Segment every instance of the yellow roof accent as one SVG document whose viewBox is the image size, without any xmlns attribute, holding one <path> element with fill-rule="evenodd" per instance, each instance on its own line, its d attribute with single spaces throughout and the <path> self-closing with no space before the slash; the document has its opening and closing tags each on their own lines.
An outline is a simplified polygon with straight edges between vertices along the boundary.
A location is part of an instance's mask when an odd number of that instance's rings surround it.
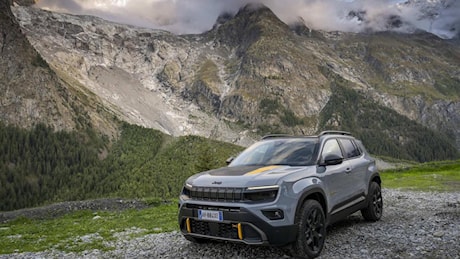
<svg viewBox="0 0 460 260">
<path fill-rule="evenodd" d="M 280 166 L 274 165 L 270 166 L 268 166 L 260 168 L 257 169 L 247 173 L 245 173 L 249 175 L 253 174 L 256 174 L 264 172 L 270 170 L 277 168 L 281 167 Z"/>
</svg>

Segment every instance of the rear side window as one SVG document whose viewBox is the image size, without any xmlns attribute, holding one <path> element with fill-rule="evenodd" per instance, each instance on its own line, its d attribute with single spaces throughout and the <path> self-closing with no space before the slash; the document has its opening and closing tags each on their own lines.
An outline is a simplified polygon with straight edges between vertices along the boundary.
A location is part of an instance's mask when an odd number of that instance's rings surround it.
<svg viewBox="0 0 460 260">
<path fill-rule="evenodd" d="M 351 158 L 356 157 L 361 155 L 361 152 L 351 139 L 340 139 L 340 142 L 344 150 L 344 154 L 345 158 Z"/>
</svg>

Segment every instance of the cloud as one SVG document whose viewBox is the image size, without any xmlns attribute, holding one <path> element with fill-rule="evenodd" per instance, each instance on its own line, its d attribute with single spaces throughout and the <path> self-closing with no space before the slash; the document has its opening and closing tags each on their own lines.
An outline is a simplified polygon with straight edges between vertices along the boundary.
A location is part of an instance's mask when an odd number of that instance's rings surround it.
<svg viewBox="0 0 460 260">
<path fill-rule="evenodd" d="M 139 26 L 167 30 L 178 34 L 193 33 L 199 33 L 211 29 L 220 13 L 226 12 L 234 14 L 244 5 L 250 3 L 262 3 L 267 6 L 282 20 L 287 23 L 296 22 L 300 16 L 310 28 L 331 31 L 344 31 L 351 32 L 393 30 L 409 32 L 419 29 L 432 32 L 444 38 L 450 38 L 459 34 L 460 18 L 460 1 L 456 0 L 283 0 L 185 0 L 41 0 L 37 3 L 38 7 L 53 11 L 98 16 L 107 20 Z"/>
</svg>

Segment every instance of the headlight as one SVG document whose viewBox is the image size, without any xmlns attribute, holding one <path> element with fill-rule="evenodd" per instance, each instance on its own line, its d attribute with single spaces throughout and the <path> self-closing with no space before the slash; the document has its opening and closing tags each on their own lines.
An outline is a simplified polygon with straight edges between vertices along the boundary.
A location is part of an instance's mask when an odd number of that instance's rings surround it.
<svg viewBox="0 0 460 260">
<path fill-rule="evenodd" d="M 248 187 L 247 190 L 255 191 L 256 190 L 264 190 L 273 189 L 277 189 L 280 187 L 277 185 L 270 185 L 268 186 L 258 186 Z"/>
<path fill-rule="evenodd" d="M 190 199 L 191 195 L 192 188 L 193 186 L 191 184 L 187 183 L 183 186 L 182 191 L 180 197 L 182 200 L 186 200 Z"/>
<path fill-rule="evenodd" d="M 269 186 L 262 186 L 248 187 L 244 193 L 244 199 L 245 201 L 254 202 L 270 202 L 275 200 L 277 196 L 279 188 L 279 186 L 277 185 L 271 185 Z"/>
</svg>

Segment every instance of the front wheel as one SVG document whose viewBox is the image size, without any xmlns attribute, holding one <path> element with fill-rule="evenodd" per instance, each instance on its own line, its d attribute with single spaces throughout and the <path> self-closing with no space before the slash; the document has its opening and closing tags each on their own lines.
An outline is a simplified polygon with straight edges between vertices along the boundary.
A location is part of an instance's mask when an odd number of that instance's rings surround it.
<svg viewBox="0 0 460 260">
<path fill-rule="evenodd" d="M 368 202 L 367 207 L 361 210 L 362 215 L 366 220 L 371 221 L 376 221 L 380 219 L 383 213 L 383 200 L 380 185 L 376 182 L 372 182 L 369 188 L 368 199 L 367 197 Z"/>
<path fill-rule="evenodd" d="M 297 239 L 290 247 L 290 251 L 291 255 L 297 258 L 314 258 L 320 255 L 321 252 L 324 245 L 326 233 L 326 221 L 323 209 L 319 203 L 315 200 L 307 200 L 302 206 L 299 213 L 296 216 L 296 223 L 298 227 Z"/>
</svg>

